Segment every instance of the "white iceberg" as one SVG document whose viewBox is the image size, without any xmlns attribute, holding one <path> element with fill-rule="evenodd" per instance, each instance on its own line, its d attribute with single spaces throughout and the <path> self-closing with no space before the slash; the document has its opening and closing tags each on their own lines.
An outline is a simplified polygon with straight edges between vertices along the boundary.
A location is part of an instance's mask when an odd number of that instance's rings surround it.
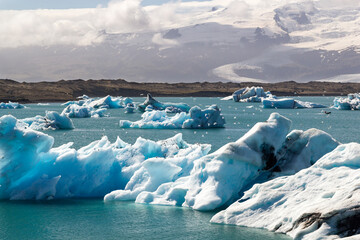
<svg viewBox="0 0 360 240">
<path fill-rule="evenodd" d="M 262 100 L 263 106 L 263 108 L 271 108 L 286 109 L 305 108 L 326 108 L 326 106 L 324 105 L 308 102 L 304 102 L 299 100 L 296 100 L 291 98 L 287 98 L 275 99 L 272 98 L 268 99 L 264 99 Z"/>
<path fill-rule="evenodd" d="M 106 108 L 102 108 L 96 109 L 92 107 L 84 105 L 70 104 L 62 111 L 62 115 L 63 114 L 71 118 L 79 118 L 98 117 L 103 117 L 107 115 L 105 113 L 107 109 Z"/>
<path fill-rule="evenodd" d="M 184 103 L 162 103 L 156 100 L 149 94 L 147 94 L 147 98 L 144 102 L 144 103 L 138 105 L 138 109 L 142 112 L 156 110 L 163 110 L 168 109 L 168 111 L 173 113 L 180 112 L 187 112 L 190 110 L 190 106 L 188 104 Z"/>
<path fill-rule="evenodd" d="M 296 130 L 289 133 L 291 121 L 274 112 L 266 122 L 257 123 L 250 131 L 237 141 L 227 144 L 215 152 L 199 159 L 194 162 L 194 166 L 188 175 L 184 175 L 173 182 L 168 182 L 161 185 L 155 190 L 142 190 L 142 184 L 127 187 L 123 190 L 115 191 L 105 196 L 104 200 L 127 200 L 135 198 L 136 202 L 141 203 L 171 205 L 184 206 L 203 211 L 216 209 L 230 204 L 239 198 L 246 188 L 262 178 L 267 179 L 279 173 L 275 171 L 281 171 L 286 174 L 308 167 L 324 154 L 334 149 L 339 144 L 331 136 L 319 130 L 313 129 L 304 132 Z M 142 173 L 134 174 L 130 182 L 138 183 L 143 178 Z M 319 145 L 326 145 L 326 148 L 318 149 Z"/>
<path fill-rule="evenodd" d="M 243 88 L 238 90 L 233 93 L 232 97 L 235 102 L 260 102 L 265 98 L 274 98 L 276 97 L 272 95 L 271 92 L 265 92 L 263 88 L 261 87 L 257 87 L 251 86 L 253 87 L 249 87 Z M 221 100 L 227 100 L 227 98 L 223 99 Z"/>
<path fill-rule="evenodd" d="M 92 99 L 88 99 L 85 104 L 91 107 L 96 108 L 124 108 L 124 106 L 122 102 L 122 98 L 120 97 L 112 97 L 108 95 L 108 96 L 102 98 L 97 100 Z"/>
<path fill-rule="evenodd" d="M 16 102 L 12 102 L 10 101 L 7 103 L 1 102 L 0 105 L 0 109 L 20 109 L 24 108 L 24 105 L 20 104 Z"/>
<path fill-rule="evenodd" d="M 348 94 L 348 96 L 346 97 L 335 97 L 333 101 L 334 105 L 331 107 L 339 110 L 359 110 L 360 108 L 360 94 L 358 93 L 354 93 L 356 94 Z"/>
<path fill-rule="evenodd" d="M 277 232 L 285 233 L 296 239 L 312 240 L 345 238 L 351 236 L 349 239 L 360 239 L 360 223 L 359 219 L 360 213 L 360 194 L 359 190 L 360 168 L 360 144 L 355 143 L 340 145 L 334 150 L 324 156 L 312 166 L 299 172 L 292 176 L 280 177 L 262 184 L 254 185 L 239 201 L 234 203 L 225 210 L 217 214 L 212 218 L 211 222 L 240 225 L 250 227 L 263 228 Z"/>
<path fill-rule="evenodd" d="M 213 105 L 203 110 L 196 106 L 190 109 L 189 113 L 181 112 L 182 113 L 177 113 L 173 116 L 168 116 L 166 111 L 147 111 L 142 114 L 142 119 L 138 121 L 133 122 L 126 120 L 120 120 L 119 125 L 122 128 L 155 128 L 159 129 L 180 128 L 215 128 L 224 127 L 225 124 L 225 120 L 220 110 L 216 105 Z"/>
<path fill-rule="evenodd" d="M 166 140 L 156 142 L 140 138 L 132 145 L 126 143 L 118 138 L 115 143 L 110 143 L 106 136 L 78 150 L 71 148 L 72 143 L 65 144 L 57 148 L 53 148 L 54 137 L 26 128 L 12 116 L 7 115 L 0 118 L 0 199 L 22 200 L 37 199 L 52 199 L 82 197 L 102 197 L 107 193 L 116 189 L 124 189 L 136 172 L 143 171 L 142 179 L 137 178 L 140 183 L 144 184 L 152 190 L 157 188 L 156 186 L 164 182 L 171 181 L 190 171 L 194 160 L 200 158 L 208 153 L 210 149 L 210 145 L 188 144 L 183 141 L 180 134 Z"/>
<path fill-rule="evenodd" d="M 30 118 L 25 118 L 18 121 L 27 125 L 25 126 L 28 127 L 34 130 L 46 130 L 53 129 L 51 130 L 64 129 L 74 129 L 74 127 L 73 123 L 69 117 L 64 114 L 60 114 L 55 111 L 46 111 L 46 112 L 45 116 L 42 116 L 38 115 L 34 117 Z"/>
</svg>

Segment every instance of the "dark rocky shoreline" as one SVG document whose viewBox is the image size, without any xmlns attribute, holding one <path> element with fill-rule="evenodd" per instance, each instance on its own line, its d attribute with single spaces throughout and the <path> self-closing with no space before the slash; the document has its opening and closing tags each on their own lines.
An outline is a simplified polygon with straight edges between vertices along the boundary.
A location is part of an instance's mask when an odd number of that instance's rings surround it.
<svg viewBox="0 0 360 240">
<path fill-rule="evenodd" d="M 349 93 L 360 92 L 360 83 L 345 83 L 317 82 L 299 83 L 291 81 L 276 83 L 256 83 L 250 82 L 246 83 L 220 82 L 210 82 L 178 83 L 146 83 L 128 82 L 122 79 L 114 80 L 63 80 L 55 82 L 21 82 L 5 79 L 0 80 L 0 102 L 14 101 L 22 103 L 47 102 L 59 102 L 72 100 L 79 96 L 85 94 L 91 97 L 97 97 L 109 95 L 116 96 L 132 97 L 145 96 L 149 93 L 156 97 L 163 96 L 185 96 L 208 97 L 222 97 L 230 95 L 236 90 L 240 88 L 254 86 L 259 86 L 263 87 L 265 91 L 271 91 L 274 95 L 283 96 L 338 96 L 345 95 Z"/>
</svg>

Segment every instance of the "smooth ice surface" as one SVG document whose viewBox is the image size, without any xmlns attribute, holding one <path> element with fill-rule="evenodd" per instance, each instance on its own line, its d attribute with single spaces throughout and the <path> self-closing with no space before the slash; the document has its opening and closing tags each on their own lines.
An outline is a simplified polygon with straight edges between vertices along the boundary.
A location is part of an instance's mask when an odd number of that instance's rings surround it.
<svg viewBox="0 0 360 240">
<path fill-rule="evenodd" d="M 325 105 L 308 102 L 304 102 L 299 100 L 291 99 L 293 98 L 289 98 L 275 99 L 271 98 L 269 99 L 263 99 L 262 103 L 264 108 L 273 108 L 286 109 L 305 108 L 326 108 L 326 106 Z"/>
<path fill-rule="evenodd" d="M 263 88 L 264 87 L 257 87 L 251 86 L 253 87 L 249 87 L 243 88 L 238 90 L 233 93 L 232 97 L 235 102 L 260 102 L 265 98 L 274 98 L 274 96 L 270 93 L 272 92 L 265 92 Z M 225 100 L 227 100 L 227 98 L 222 99 Z"/>
<path fill-rule="evenodd" d="M 1 102 L 0 105 L 0 109 L 19 109 L 24 108 L 24 106 L 16 102 L 12 102 L 10 101 L 7 103 Z"/>
<path fill-rule="evenodd" d="M 238 199 L 246 187 L 263 178 L 267 179 L 273 174 L 277 177 L 279 170 L 283 174 L 288 174 L 309 166 L 318 160 L 321 156 L 334 149 L 338 144 L 332 137 L 322 131 L 314 129 L 310 129 L 306 131 L 293 131 L 289 133 L 291 121 L 276 113 L 272 113 L 266 122 L 259 122 L 247 133 L 237 141 L 227 144 L 215 152 L 194 161 L 194 166 L 190 172 L 173 182 L 169 181 L 161 185 L 157 189 L 140 191 L 142 185 L 138 184 L 135 188 L 129 187 L 126 191 L 122 190 L 109 193 L 104 200 L 129 200 L 129 196 L 136 197 L 136 202 L 142 203 L 184 206 L 203 211 L 215 209 L 229 204 Z M 135 173 L 131 182 L 138 183 L 139 179 Z M 318 148 L 324 144 L 327 148 Z"/>
<path fill-rule="evenodd" d="M 38 115 L 34 117 L 30 118 L 20 119 L 19 122 L 22 123 L 26 124 L 26 127 L 28 127 L 34 130 L 43 130 L 54 129 L 52 130 L 61 129 L 74 129 L 74 126 L 72 120 L 66 115 L 64 113 L 60 114 L 55 111 L 46 111 L 46 112 L 45 116 L 42 116 Z"/>
<path fill-rule="evenodd" d="M 360 94 L 358 93 L 354 93 L 356 94 L 348 94 L 348 96 L 346 97 L 335 97 L 333 102 L 333 106 L 332 107 L 339 110 L 359 110 L 360 108 Z"/>
<path fill-rule="evenodd" d="M 144 103 L 138 105 L 138 109 L 143 112 L 147 111 L 158 110 L 166 110 L 169 112 L 175 113 L 178 112 L 189 112 L 190 108 L 190 107 L 188 104 L 184 103 L 162 103 L 153 98 L 150 94 L 147 94 L 147 98 L 144 102 Z"/>
<path fill-rule="evenodd" d="M 233 224 L 251 227 L 264 228 L 273 231 L 285 233 L 296 239 L 336 239 L 353 235 L 352 239 L 358 239 L 360 236 L 359 232 L 360 196 L 358 183 L 360 178 L 360 144 L 356 143 L 342 144 L 334 150 L 324 156 L 312 166 L 299 172 L 292 176 L 280 177 L 262 184 L 255 185 L 238 201 L 225 210 L 215 215 L 211 221 L 217 223 Z"/>
<path fill-rule="evenodd" d="M 169 139 L 156 142 L 140 138 L 132 145 L 125 143 L 119 137 L 113 144 L 105 137 L 77 150 L 71 148 L 72 142 L 56 148 L 52 148 L 54 140 L 51 136 L 26 128 L 10 115 L 0 117 L 0 199 L 22 200 L 35 199 L 49 199 L 83 197 L 102 197 L 107 193 L 116 189 L 123 189 L 134 175 L 141 171 L 142 177 L 138 183 L 130 181 L 134 186 L 138 185 L 148 187 L 152 190 L 165 181 L 173 180 L 190 170 L 193 161 L 207 154 L 210 149 L 210 145 L 190 145 L 183 141 L 181 133 Z"/>
<path fill-rule="evenodd" d="M 224 127 L 225 123 L 225 119 L 221 113 L 221 111 L 215 104 L 203 110 L 196 106 L 190 109 L 189 113 L 181 112 L 177 113 L 173 116 L 168 116 L 166 110 L 160 111 L 159 110 L 147 111 L 142 114 L 142 119 L 138 121 L 133 122 L 126 120 L 120 120 L 119 125 L 122 128 L 155 128 L 162 129 L 175 128 L 217 128 Z"/>
</svg>

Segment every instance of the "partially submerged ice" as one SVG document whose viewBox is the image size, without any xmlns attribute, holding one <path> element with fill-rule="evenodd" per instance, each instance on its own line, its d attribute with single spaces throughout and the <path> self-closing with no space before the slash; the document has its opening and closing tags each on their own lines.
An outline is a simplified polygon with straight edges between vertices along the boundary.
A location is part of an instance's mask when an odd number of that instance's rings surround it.
<svg viewBox="0 0 360 240">
<path fill-rule="evenodd" d="M 274 98 L 274 96 L 270 93 L 272 92 L 265 92 L 263 88 L 261 87 L 257 87 L 251 86 L 253 87 L 249 87 L 243 88 L 238 90 L 233 93 L 232 98 L 235 102 L 260 102 L 265 98 Z M 227 100 L 230 98 L 226 98 L 223 100 Z"/>
<path fill-rule="evenodd" d="M 264 183 L 255 185 L 238 201 L 225 210 L 217 214 L 212 218 L 211 222 L 240 225 L 250 227 L 263 228 L 273 231 L 287 234 L 296 239 L 307 239 L 311 240 L 322 239 L 338 239 L 353 236 L 347 239 L 360 239 L 360 194 L 359 190 L 360 168 L 360 144 L 356 143 L 342 144 L 334 150 L 324 156 L 312 166 L 291 176 L 280 177 Z"/>
<path fill-rule="evenodd" d="M 301 100 L 296 100 L 292 98 L 287 98 L 275 99 L 272 98 L 268 99 L 263 99 L 262 104 L 263 102 L 263 108 L 271 108 L 286 109 L 305 108 L 326 108 L 326 106 L 325 105 L 308 102 L 300 101 Z"/>
<path fill-rule="evenodd" d="M 20 109 L 24 108 L 24 105 L 20 104 L 16 102 L 12 102 L 10 101 L 7 103 L 1 102 L 0 105 L 0 109 Z"/>
<path fill-rule="evenodd" d="M 166 111 L 159 111 L 157 110 L 144 112 L 140 121 L 133 122 L 126 120 L 120 120 L 119 126 L 123 128 L 155 128 L 159 129 L 180 128 L 215 128 L 224 127 L 225 123 L 225 120 L 220 110 L 215 104 L 203 110 L 196 106 L 190 109 L 189 113 L 181 112 L 182 113 L 177 113 L 173 116 L 168 116 Z"/>
<path fill-rule="evenodd" d="M 359 110 L 360 108 L 360 94 L 358 93 L 354 93 L 352 94 L 348 94 L 348 96 L 346 97 L 335 97 L 333 101 L 333 105 L 332 107 L 339 110 Z"/>
<path fill-rule="evenodd" d="M 133 199 L 139 203 L 184 206 L 203 211 L 212 210 L 229 205 L 240 197 L 244 190 L 256 182 L 276 176 L 281 172 L 288 174 L 310 166 L 323 155 L 335 148 L 339 144 L 331 136 L 317 129 L 310 129 L 306 131 L 295 130 L 289 133 L 291 121 L 277 113 L 273 113 L 266 122 L 257 123 L 252 129 L 237 141 L 227 144 L 215 152 L 194 161 L 194 165 L 188 175 L 184 175 L 176 180 L 167 182 L 152 190 L 142 190 L 143 173 L 135 173 L 130 181 L 138 184 L 127 185 L 124 190 L 118 190 L 106 195 L 104 199 L 108 201 L 113 200 L 128 200 Z M 319 146 L 327 146 L 320 150 Z"/>
<path fill-rule="evenodd" d="M 167 112 L 177 113 L 178 112 L 189 112 L 190 108 L 190 107 L 188 104 L 184 103 L 162 103 L 156 100 L 149 94 L 147 94 L 147 97 L 144 103 L 138 105 L 138 109 L 142 112 L 156 110 L 167 110 Z"/>
<path fill-rule="evenodd" d="M 86 118 L 93 117 L 97 118 L 98 117 L 102 117 L 106 116 L 105 111 L 106 113 L 106 108 L 100 108 L 96 109 L 92 107 L 84 105 L 71 104 L 67 106 L 66 106 L 62 112 L 62 114 L 63 114 L 71 118 Z"/>
<path fill-rule="evenodd" d="M 45 116 L 42 116 L 38 115 L 34 117 L 30 118 L 27 118 L 19 120 L 19 122 L 24 124 L 24 127 L 28 127 L 34 130 L 47 130 L 68 129 L 74 129 L 74 126 L 72 121 L 69 117 L 64 114 L 60 114 L 55 111 L 46 111 L 46 112 Z"/>
<path fill-rule="evenodd" d="M 192 169 L 193 161 L 200 158 L 208 153 L 210 149 L 210 145 L 188 144 L 182 140 L 181 134 L 165 140 L 156 142 L 140 138 L 132 145 L 124 142 L 118 138 L 115 143 L 110 143 L 106 137 L 94 142 L 78 150 L 71 148 L 72 142 L 53 149 L 54 138 L 48 135 L 26 128 L 12 116 L 7 115 L 0 118 L 0 199 L 22 200 L 37 199 L 52 199 L 82 197 L 102 197 L 107 193 L 116 189 L 124 189 L 135 173 L 143 172 L 141 182 L 144 189 L 154 190 L 159 185 L 165 182 L 172 181 L 187 173 Z"/>
</svg>

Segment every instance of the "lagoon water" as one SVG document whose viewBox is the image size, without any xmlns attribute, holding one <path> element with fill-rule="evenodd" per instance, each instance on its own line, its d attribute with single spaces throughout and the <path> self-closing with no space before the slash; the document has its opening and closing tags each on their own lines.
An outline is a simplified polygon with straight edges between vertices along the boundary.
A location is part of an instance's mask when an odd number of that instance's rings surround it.
<svg viewBox="0 0 360 240">
<path fill-rule="evenodd" d="M 118 202 L 104 203 L 101 199 L 91 200 L 75 200 L 35 202 L 18 202 L 4 201 L 0 202 L 0 239 L 7 239 L 235 239 L 288 239 L 285 235 L 271 233 L 264 230 L 210 224 L 209 221 L 214 213 L 197 212 L 186 208 L 142 205 L 129 202 Z M 261 109 L 261 103 L 236 103 L 232 101 L 222 101 L 218 98 L 156 98 L 162 102 L 184 102 L 192 106 L 198 105 L 203 108 L 212 104 L 216 104 L 221 108 L 227 122 L 226 128 L 193 130 L 189 129 L 170 130 L 142 129 L 119 129 L 119 119 L 127 119 L 133 121 L 139 120 L 141 113 L 125 114 L 123 109 L 108 109 L 110 117 L 102 118 L 73 119 L 75 129 L 66 131 L 45 131 L 55 138 L 55 147 L 68 142 L 74 142 L 74 147 L 79 148 L 99 139 L 105 134 L 113 143 L 118 135 L 124 142 L 133 143 L 139 137 L 155 140 L 165 139 L 181 132 L 185 141 L 189 143 L 207 143 L 212 145 L 212 152 L 230 141 L 235 141 L 248 131 L 256 122 L 265 121 L 272 112 L 276 111 L 292 120 L 292 129 L 301 129 L 318 128 L 331 134 L 334 138 L 343 143 L 355 141 L 359 142 L 360 130 L 357 126 L 360 120 L 360 111 L 340 111 L 332 109 L 325 109 L 333 113 L 327 115 L 322 113 L 322 109 Z M 6 110 L 0 110 L 0 115 L 11 114 L 18 118 L 24 118 L 39 115 L 44 115 L 46 110 L 53 110 L 61 112 L 64 107 L 57 103 L 46 105 L 28 104 L 26 109 Z M 309 101 L 330 106 L 334 97 L 298 97 L 303 101 Z M 145 98 L 134 98 L 135 102 L 143 102 Z"/>
</svg>

